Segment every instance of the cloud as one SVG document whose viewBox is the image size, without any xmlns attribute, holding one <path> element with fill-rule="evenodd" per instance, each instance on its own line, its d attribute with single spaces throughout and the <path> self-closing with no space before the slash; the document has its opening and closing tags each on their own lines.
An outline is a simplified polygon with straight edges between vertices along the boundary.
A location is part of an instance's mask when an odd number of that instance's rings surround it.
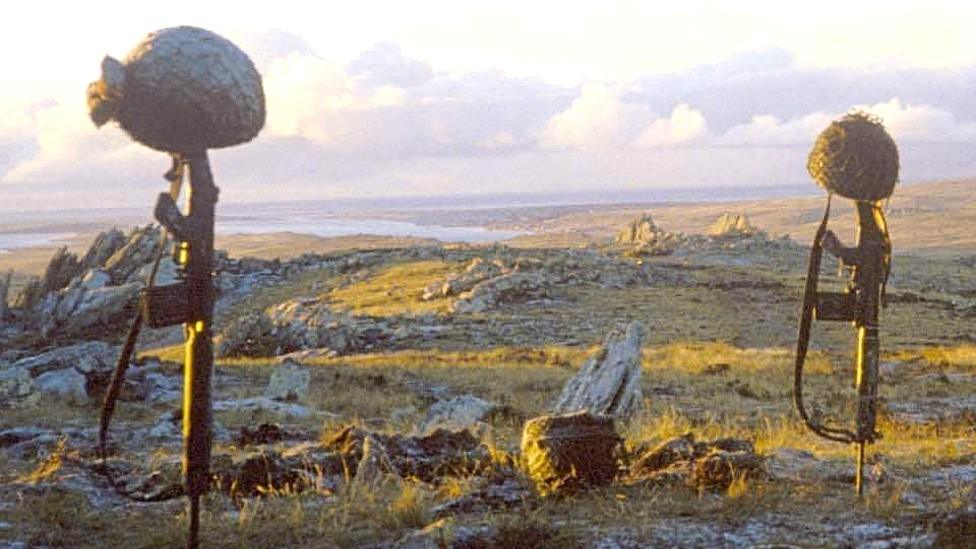
<svg viewBox="0 0 976 549">
<path fill-rule="evenodd" d="M 705 140 L 708 136 L 707 122 L 701 112 L 683 103 L 676 106 L 668 118 L 657 118 L 634 140 L 633 145 L 640 148 L 649 148 L 688 145 Z"/>
<path fill-rule="evenodd" d="M 946 110 L 929 105 L 905 103 L 897 97 L 881 103 L 852 105 L 849 109 L 830 113 L 816 112 L 784 121 L 773 115 L 768 114 L 755 116 L 747 123 L 734 126 L 715 140 L 716 144 L 725 146 L 748 147 L 754 146 L 767 147 L 811 146 L 818 134 L 832 122 L 850 111 L 862 111 L 877 116 L 894 139 L 901 145 L 944 143 L 976 143 L 976 123 L 959 121 L 954 115 Z"/>
<path fill-rule="evenodd" d="M 454 73 L 436 70 L 425 61 L 409 57 L 394 43 L 378 43 L 347 64 L 318 55 L 299 35 L 274 31 L 241 42 L 262 68 L 268 107 L 268 123 L 261 136 L 248 145 L 212 152 L 218 179 L 236 190 L 232 195 L 258 201 L 267 196 L 300 198 L 337 192 L 353 196 L 389 192 L 461 192 L 472 188 L 487 192 L 527 187 L 560 190 L 572 186 L 749 184 L 806 180 L 803 158 L 818 133 L 831 121 L 854 107 L 879 115 L 900 145 L 924 144 L 925 156 L 903 148 L 906 179 L 976 173 L 976 164 L 965 145 L 976 143 L 976 68 L 941 72 L 934 69 L 860 71 L 799 67 L 791 54 L 780 50 L 763 51 L 673 74 L 649 76 L 625 83 L 598 83 L 566 87 L 494 70 Z M 98 196 L 100 201 L 151 200 L 169 159 L 133 142 L 116 127 L 96 131 L 86 116 L 82 94 L 74 89 L 68 94 L 43 94 L 44 100 L 9 100 L 0 105 L 0 179 L 7 201 L 16 194 L 26 201 L 34 190 L 39 204 L 48 196 Z"/>
<path fill-rule="evenodd" d="M 543 148 L 552 149 L 568 148 L 582 150 L 593 150 L 608 149 L 624 146 L 636 136 L 640 130 L 654 118 L 652 113 L 642 105 L 624 100 L 620 91 L 609 86 L 598 84 L 587 84 L 582 89 L 579 95 L 567 109 L 555 115 L 548 120 L 539 135 L 539 143 Z"/>
<path fill-rule="evenodd" d="M 422 85 L 430 80 L 434 75 L 432 68 L 427 62 L 409 58 L 405 56 L 398 45 L 390 42 L 384 42 L 375 45 L 346 66 L 346 73 L 372 87 L 390 85 L 405 88 Z"/>
</svg>

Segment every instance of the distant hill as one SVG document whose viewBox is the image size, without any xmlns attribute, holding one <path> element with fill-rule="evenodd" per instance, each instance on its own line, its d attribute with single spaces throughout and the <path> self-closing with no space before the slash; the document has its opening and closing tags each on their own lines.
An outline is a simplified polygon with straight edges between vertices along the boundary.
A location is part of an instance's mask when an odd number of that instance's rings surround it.
<svg viewBox="0 0 976 549">
<path fill-rule="evenodd" d="M 739 202 L 629 205 L 601 205 L 589 207 L 555 208 L 547 215 L 544 208 L 533 208 L 535 215 L 519 216 L 518 224 L 501 222 L 497 225 L 502 228 L 527 228 L 535 231 L 536 235 L 514 239 L 513 244 L 536 246 L 546 243 L 568 245 L 611 239 L 627 222 L 646 212 L 652 214 L 656 223 L 664 230 L 689 233 L 703 233 L 724 212 L 745 212 L 754 225 L 774 236 L 787 234 L 802 244 L 810 241 L 820 221 L 825 203 L 825 195 L 817 197 L 756 200 Z M 888 218 L 896 250 L 943 254 L 976 253 L 976 179 L 959 180 L 898 186 L 888 206 Z M 842 237 L 853 239 L 853 215 L 850 200 L 836 197 L 830 224 Z M 648 195 L 649 203 L 655 199 Z"/>
</svg>

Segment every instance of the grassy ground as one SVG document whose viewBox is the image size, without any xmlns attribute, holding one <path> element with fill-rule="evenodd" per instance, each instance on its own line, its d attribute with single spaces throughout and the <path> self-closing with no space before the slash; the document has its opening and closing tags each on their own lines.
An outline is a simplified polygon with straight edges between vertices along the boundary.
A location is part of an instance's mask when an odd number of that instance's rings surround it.
<svg viewBox="0 0 976 549">
<path fill-rule="evenodd" d="M 733 530 L 763 517 L 789 515 L 799 523 L 815 524 L 823 517 L 843 515 L 852 520 L 899 524 L 924 524 L 926 514 L 961 508 L 973 499 L 972 487 L 923 481 L 933 470 L 971 462 L 976 451 L 976 433 L 971 423 L 912 425 L 884 413 L 880 428 L 885 437 L 871 448 L 871 461 L 885 464 L 891 478 L 885 483 L 871 486 L 864 501 L 859 504 L 842 478 L 825 481 L 822 474 L 786 481 L 740 481 L 721 494 L 680 487 L 613 486 L 567 499 L 533 501 L 512 509 L 461 515 L 447 522 L 444 530 L 489 525 L 501 531 L 507 547 L 583 546 L 594 532 L 627 531 L 641 538 L 692 520 Z M 635 419 L 619 426 L 629 448 L 647 447 L 689 431 L 701 439 L 735 436 L 753 440 L 760 454 L 771 457 L 784 448 L 809 451 L 832 471 L 852 471 L 851 448 L 817 439 L 800 426 L 789 411 L 790 353 L 783 349 L 747 349 L 724 344 L 694 342 L 648 347 L 643 358 L 644 407 Z M 486 439 L 504 452 L 517 448 L 522 420 L 542 412 L 593 348 L 543 347 L 458 351 L 417 350 L 313 360 L 310 406 L 342 414 L 342 422 L 356 421 L 399 432 L 423 418 L 424 401 L 404 387 L 404 381 L 418 378 L 506 405 L 509 411 L 494 418 Z M 430 485 L 411 480 L 363 486 L 352 483 L 300 493 L 279 492 L 235 503 L 220 495 L 208 496 L 203 519 L 206 543 L 213 547 L 350 546 L 397 538 L 432 522 L 432 507 L 464 493 L 470 480 L 461 478 Z M 49 459 L 34 463 L 34 472 L 19 470 L 21 480 L 34 475 L 0 517 L 24 529 L 33 544 L 95 548 L 109 540 L 126 547 L 163 547 L 179 544 L 187 523 L 180 501 L 138 506 L 120 514 L 95 507 L 80 495 L 37 484 L 60 466 Z M 898 383 L 882 386 L 883 398 L 905 398 L 926 391 L 929 373 L 972 373 L 976 368 L 973 346 L 896 351 L 888 357 L 910 365 Z M 848 368 L 825 354 L 816 354 L 811 361 L 809 392 L 840 417 L 851 408 Z M 264 384 L 274 365 L 259 361 L 226 361 L 217 366 L 221 375 L 235 382 L 220 389 L 220 398 L 254 395 Z M 94 425 L 95 413 L 54 406 L 30 422 L 48 426 L 68 421 L 77 425 Z M 153 418 L 163 409 L 125 403 L 120 409 L 119 426 Z M 229 430 L 275 417 L 222 413 L 215 419 Z M 293 428 L 327 432 L 336 421 L 309 420 L 287 423 Z M 905 503 L 908 492 L 925 500 L 926 513 Z M 408 410 L 397 422 L 374 423 L 377 418 L 389 418 L 395 409 Z M 769 542 L 796 543 L 796 533 L 780 533 Z M 19 425 L 27 418 L 5 415 L 0 424 Z M 972 394 L 976 386 L 971 378 L 955 389 Z M 64 449 L 65 462 L 79 449 Z"/>
</svg>

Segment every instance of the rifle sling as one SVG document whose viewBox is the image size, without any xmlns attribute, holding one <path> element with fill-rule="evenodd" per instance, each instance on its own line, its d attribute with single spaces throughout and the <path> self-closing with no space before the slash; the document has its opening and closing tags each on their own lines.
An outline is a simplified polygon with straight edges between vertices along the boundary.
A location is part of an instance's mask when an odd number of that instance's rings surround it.
<svg viewBox="0 0 976 549">
<path fill-rule="evenodd" d="M 816 304 L 819 275 L 823 251 L 822 241 L 827 229 L 831 205 L 831 195 L 829 195 L 822 220 L 816 232 L 810 253 L 802 308 L 798 333 L 794 369 L 793 401 L 796 409 L 801 418 L 810 430 L 824 438 L 839 442 L 850 443 L 856 440 L 855 434 L 847 430 L 823 426 L 812 419 L 806 410 L 803 395 L 803 370 L 810 340 L 811 327 Z"/>
</svg>

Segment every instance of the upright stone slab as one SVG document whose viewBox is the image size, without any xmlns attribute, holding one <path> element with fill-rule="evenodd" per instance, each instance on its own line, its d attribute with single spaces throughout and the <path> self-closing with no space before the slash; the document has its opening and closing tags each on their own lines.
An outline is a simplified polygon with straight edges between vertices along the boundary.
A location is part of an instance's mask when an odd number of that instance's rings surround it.
<svg viewBox="0 0 976 549">
<path fill-rule="evenodd" d="M 567 383 L 553 408 L 553 412 L 559 414 L 587 411 L 593 414 L 614 416 L 620 418 L 626 418 L 633 414 L 639 406 L 642 398 L 640 389 L 641 365 L 641 352 L 646 334 L 646 328 L 638 321 L 632 321 L 624 332 L 616 329 L 608 335 L 603 347 L 598 354 L 587 361 L 576 376 Z"/>
</svg>

